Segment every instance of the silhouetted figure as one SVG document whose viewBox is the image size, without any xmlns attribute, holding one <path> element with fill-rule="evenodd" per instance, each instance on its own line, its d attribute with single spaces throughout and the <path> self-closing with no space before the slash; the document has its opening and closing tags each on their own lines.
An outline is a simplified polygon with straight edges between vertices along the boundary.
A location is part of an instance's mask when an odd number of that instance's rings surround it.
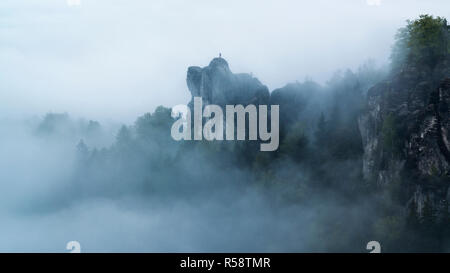
<svg viewBox="0 0 450 273">
<path fill-rule="evenodd" d="M 219 58 L 221 58 L 221 53 L 219 53 Z"/>
</svg>

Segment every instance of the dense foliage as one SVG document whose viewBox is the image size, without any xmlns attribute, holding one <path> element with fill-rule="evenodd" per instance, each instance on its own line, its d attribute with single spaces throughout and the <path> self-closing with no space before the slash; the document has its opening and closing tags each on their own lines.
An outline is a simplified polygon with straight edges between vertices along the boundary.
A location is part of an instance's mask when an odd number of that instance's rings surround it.
<svg viewBox="0 0 450 273">
<path fill-rule="evenodd" d="M 391 55 L 392 65 L 395 70 L 406 64 L 425 65 L 433 67 L 441 60 L 449 55 L 450 51 L 450 37 L 448 30 L 447 22 L 445 18 L 437 17 L 435 18 L 430 15 L 421 15 L 417 20 L 407 20 L 407 26 L 399 30 L 396 36 L 396 41 Z"/>
<path fill-rule="evenodd" d="M 116 136 L 116 140 L 110 147 L 99 150 L 89 147 L 89 141 L 81 141 L 77 146 L 79 158 L 73 180 L 74 190 L 80 195 L 113 196 L 130 192 L 141 194 L 147 198 L 158 198 L 173 197 L 190 200 L 206 192 L 213 198 L 217 192 L 226 192 L 232 187 L 244 192 L 249 189 L 256 190 L 268 196 L 268 201 L 278 205 L 289 203 L 307 205 L 330 202 L 348 208 L 345 213 L 335 214 L 326 211 L 320 223 L 315 223 L 324 236 L 323 244 L 316 248 L 323 251 L 359 251 L 366 242 L 376 240 L 384 241 L 384 251 L 445 251 L 445 245 L 450 241 L 449 218 L 435 219 L 435 210 L 441 209 L 447 213 L 447 205 L 437 209 L 426 202 L 420 213 L 413 202 L 405 212 L 402 196 L 401 180 L 382 190 L 362 178 L 362 164 L 363 148 L 357 120 L 365 104 L 366 93 L 369 88 L 389 75 L 369 61 L 360 67 L 358 71 L 339 71 L 324 87 L 309 80 L 302 83 L 290 84 L 271 93 L 272 101 L 280 105 L 280 146 L 276 152 L 260 152 L 258 143 L 248 141 L 224 142 L 193 141 L 177 142 L 170 137 L 170 128 L 174 121 L 170 109 L 160 106 L 152 113 L 145 114 L 137 119 L 134 125 L 121 127 Z M 392 53 L 392 64 L 394 73 L 406 65 L 423 66 L 435 66 L 450 53 L 446 19 L 424 15 L 415 21 L 408 21 L 407 26 L 399 30 Z M 382 128 L 384 148 L 391 154 L 398 152 L 401 121 L 387 115 Z M 38 133 L 51 132 L 62 126 L 67 126 L 67 116 L 48 115 L 37 129 Z M 97 131 L 100 125 L 92 121 L 83 127 L 90 132 Z"/>
</svg>

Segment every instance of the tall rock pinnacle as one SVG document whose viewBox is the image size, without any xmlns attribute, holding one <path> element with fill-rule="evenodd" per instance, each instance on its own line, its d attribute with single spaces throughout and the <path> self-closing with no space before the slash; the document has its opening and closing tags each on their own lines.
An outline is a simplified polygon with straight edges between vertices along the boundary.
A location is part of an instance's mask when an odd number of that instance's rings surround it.
<svg viewBox="0 0 450 273">
<path fill-rule="evenodd" d="M 202 97 L 204 104 L 215 104 L 223 106 L 229 104 L 231 105 L 236 104 L 248 105 L 249 104 L 268 104 L 270 95 L 268 88 L 264 85 L 256 78 L 249 74 L 244 73 L 240 74 L 233 74 L 229 68 L 228 63 L 224 58 L 219 57 L 212 60 L 208 66 L 202 68 L 197 66 L 189 67 L 187 73 L 187 85 L 192 96 Z"/>
</svg>

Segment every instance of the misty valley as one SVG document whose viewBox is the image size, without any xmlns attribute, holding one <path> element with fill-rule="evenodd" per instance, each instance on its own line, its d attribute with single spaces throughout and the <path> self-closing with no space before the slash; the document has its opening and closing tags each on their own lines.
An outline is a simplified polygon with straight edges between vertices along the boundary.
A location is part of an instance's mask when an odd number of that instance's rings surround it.
<svg viewBox="0 0 450 273">
<path fill-rule="evenodd" d="M 378 241 L 382 252 L 450 252 L 450 236 L 450 27 L 443 17 L 422 15 L 410 20 L 397 31 L 388 66 L 378 66 L 370 59 L 355 69 L 338 70 L 325 84 L 308 78 L 271 90 L 264 83 L 264 78 L 248 73 L 236 73 L 225 55 L 213 58 L 207 63 L 188 67 L 186 73 L 187 100 L 184 115 L 176 115 L 170 106 L 159 106 L 153 112 L 143 113 L 131 123 L 116 122 L 112 119 L 101 121 L 57 111 L 23 118 L 0 118 L 0 252 L 66 252 L 66 242 L 79 241 L 83 252 L 367 252 L 367 242 Z M 228 115 L 229 106 L 242 105 L 239 117 Z M 186 260 L 184 266 L 199 266 L 196 261 Z"/>
</svg>

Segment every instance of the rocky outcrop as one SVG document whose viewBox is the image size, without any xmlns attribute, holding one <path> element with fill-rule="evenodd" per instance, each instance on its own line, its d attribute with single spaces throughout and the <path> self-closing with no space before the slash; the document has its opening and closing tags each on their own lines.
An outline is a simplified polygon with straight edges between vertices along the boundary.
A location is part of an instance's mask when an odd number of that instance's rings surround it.
<svg viewBox="0 0 450 273">
<path fill-rule="evenodd" d="M 407 202 L 415 201 L 419 212 L 427 198 L 436 206 L 445 201 L 450 201 L 448 191 L 450 183 L 450 107 L 450 71 L 446 65 L 441 65 L 433 71 L 439 71 L 439 74 L 413 67 L 406 68 L 389 80 L 378 84 L 369 90 L 366 107 L 359 119 L 359 127 L 364 147 L 363 164 L 363 172 L 365 180 L 375 182 L 378 186 L 383 187 L 396 183 L 400 183 L 407 194 Z"/>
<path fill-rule="evenodd" d="M 187 85 L 192 96 L 202 97 L 204 105 L 211 104 L 216 104 L 221 106 L 239 104 L 245 105 L 252 104 L 268 104 L 270 95 L 268 88 L 264 85 L 256 78 L 249 74 L 236 74 L 232 73 L 226 60 L 219 57 L 212 60 L 208 66 L 202 68 L 197 66 L 188 67 L 187 78 Z M 191 100 L 190 105 L 194 102 Z"/>
</svg>

